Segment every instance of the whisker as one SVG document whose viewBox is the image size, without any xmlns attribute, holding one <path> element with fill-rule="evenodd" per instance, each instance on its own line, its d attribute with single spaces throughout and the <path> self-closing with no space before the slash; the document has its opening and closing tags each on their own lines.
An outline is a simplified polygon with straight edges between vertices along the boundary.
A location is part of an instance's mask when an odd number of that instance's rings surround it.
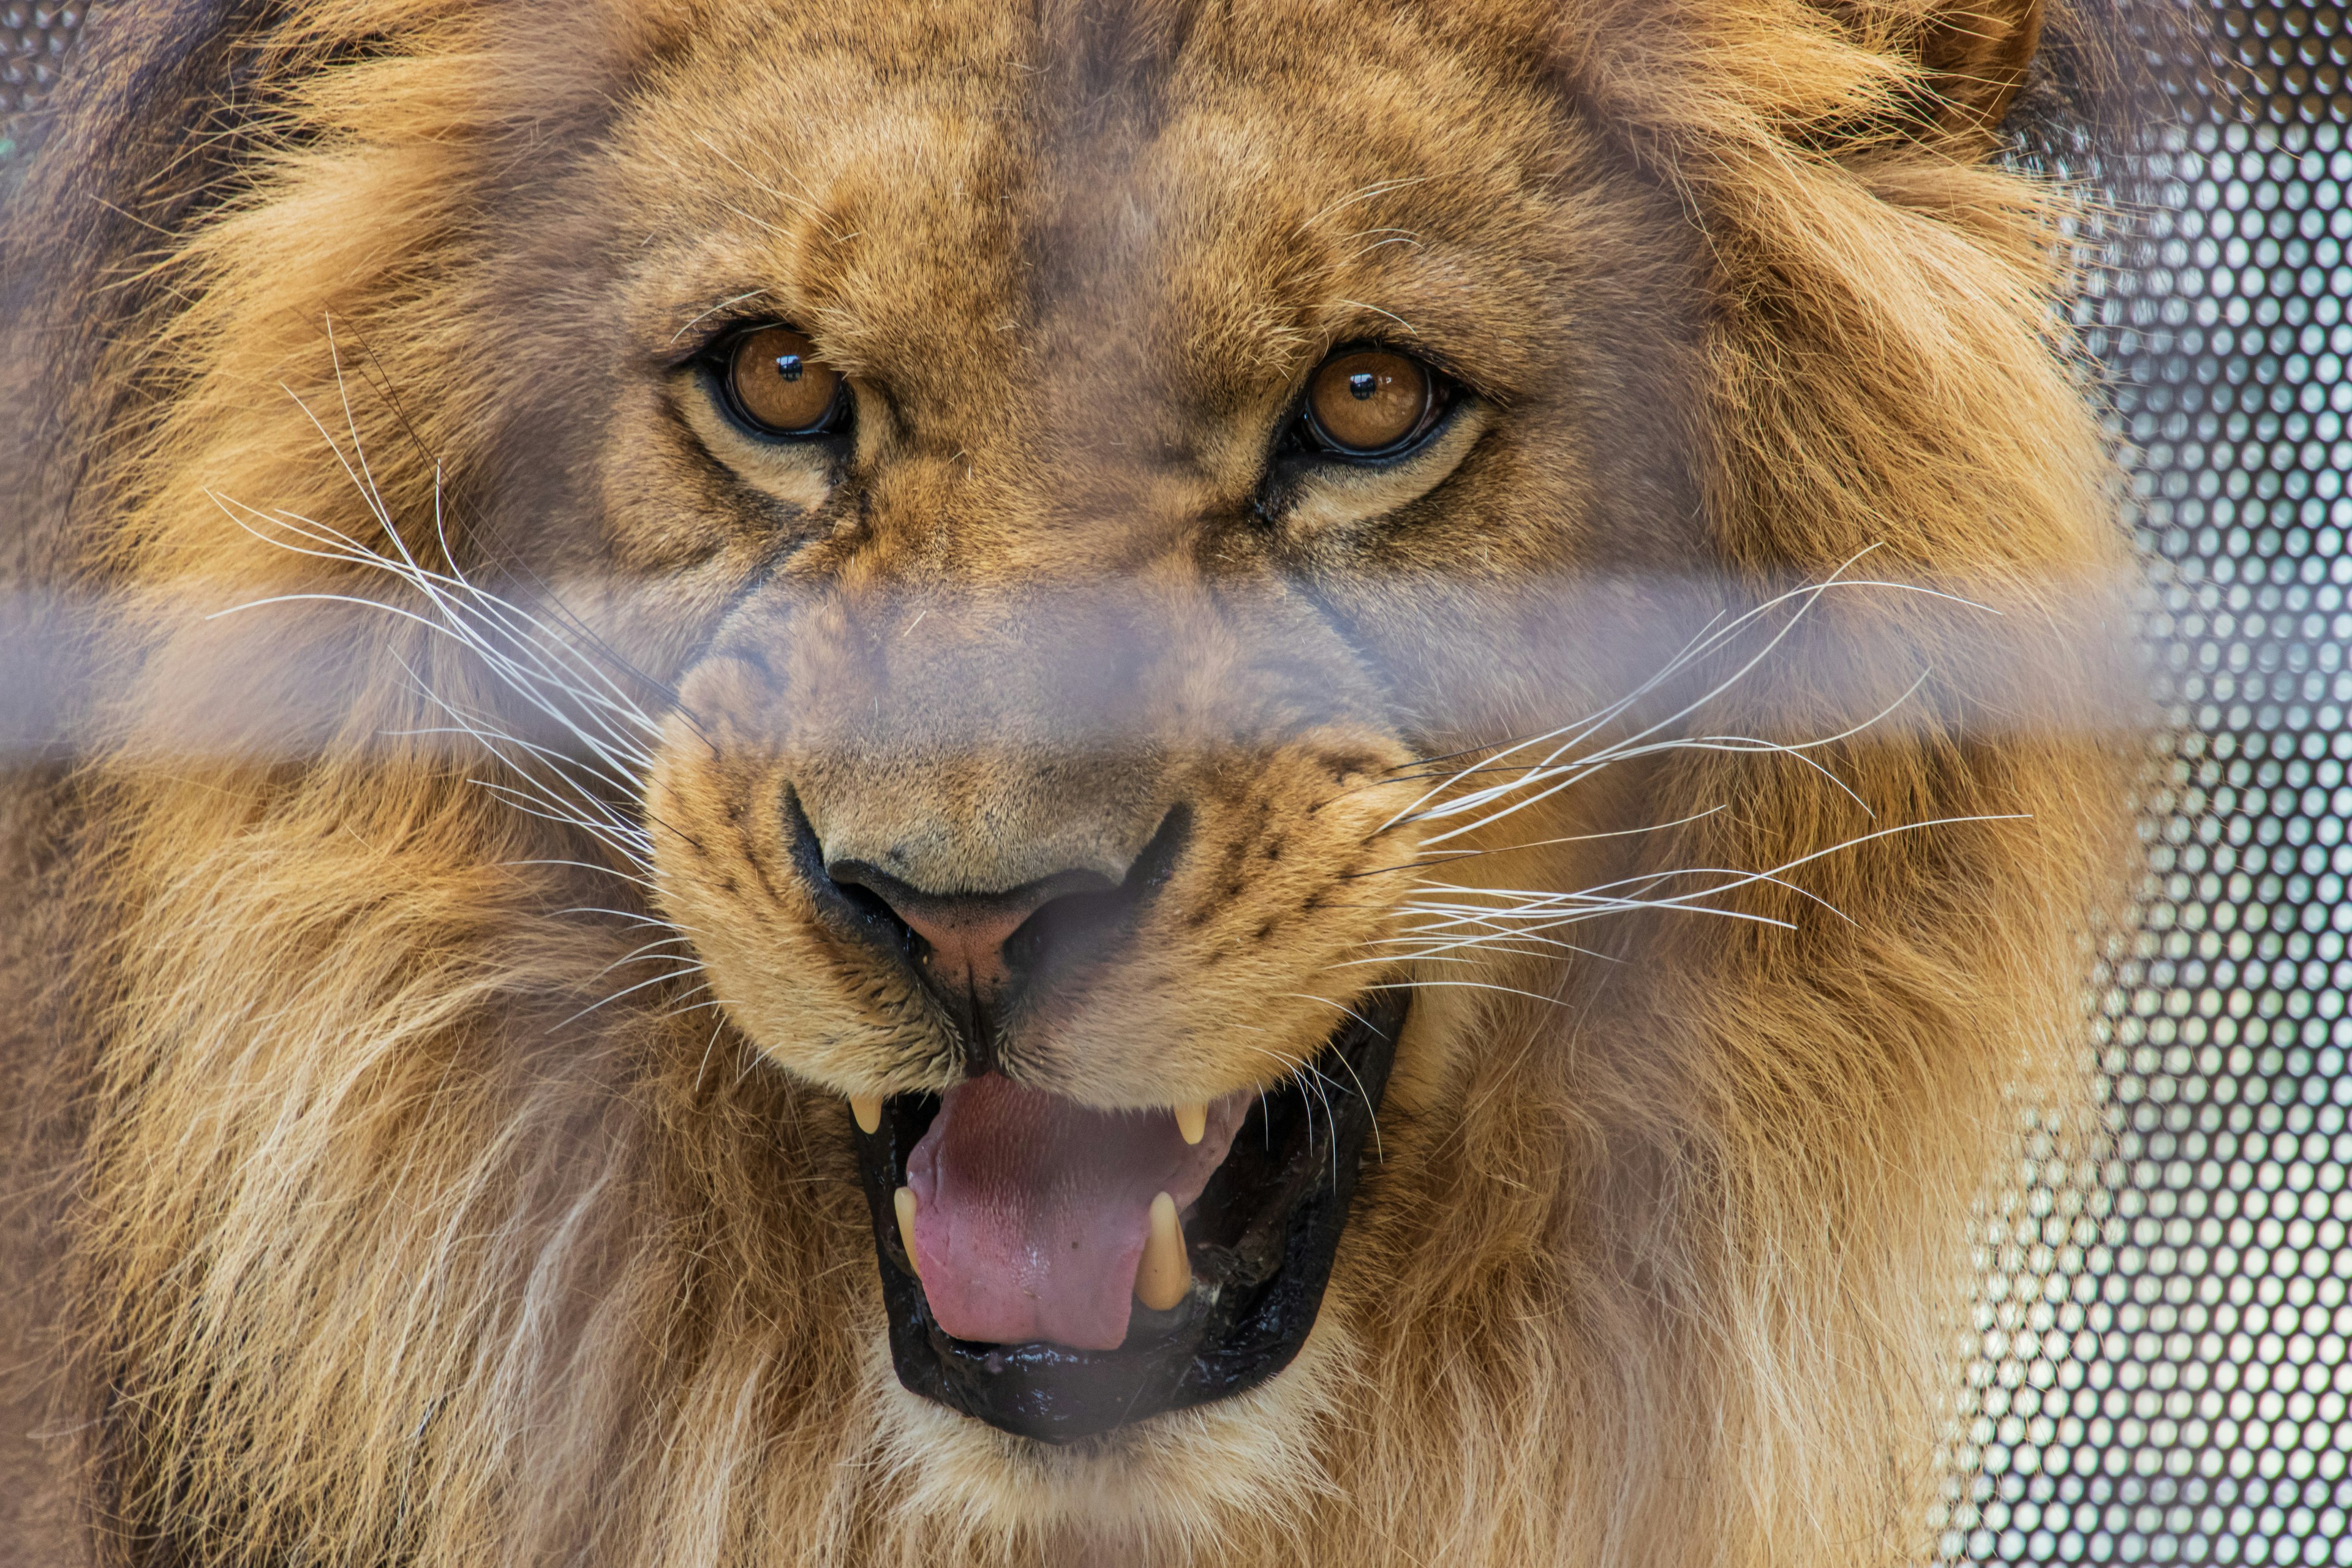
<svg viewBox="0 0 2352 1568">
<path fill-rule="evenodd" d="M 1364 871 L 1343 873 L 1338 879 L 1353 879 L 1406 870 L 1421 870 L 1469 859 L 1568 844 L 1587 842 L 1665 831 L 1710 816 L 1726 808 L 1719 805 L 1673 821 L 1632 828 L 1565 836 L 1510 846 L 1448 852 L 1433 862 L 1411 862 Z"/>
<path fill-rule="evenodd" d="M 681 934 L 644 944 L 596 971 L 593 978 L 601 978 L 614 970 L 640 960 L 642 956 L 656 952 L 660 949 L 690 940 Z M 673 958 L 679 955 L 665 955 Z"/>
<path fill-rule="evenodd" d="M 698 960 L 677 971 L 655 976 L 619 990 L 572 1014 L 551 1027 L 551 1033 L 559 1030 L 595 1011 L 645 989 L 676 981 L 700 971 L 702 966 Z"/>
<path fill-rule="evenodd" d="M 1877 589 L 1914 592 L 1990 611 L 1991 607 L 1920 584 L 1848 577 L 1853 563 L 1879 547 L 1872 545 L 1848 558 L 1822 582 L 1787 590 L 1727 620 L 1719 614 L 1660 669 L 1631 693 L 1586 718 L 1552 731 L 1495 747 L 1474 748 L 1434 760 L 1477 759 L 1480 765 L 1423 776 L 1438 780 L 1428 792 L 1384 823 L 1369 838 L 1407 822 L 1433 820 L 1484 811 L 1481 820 L 1426 839 L 1423 848 L 1479 830 L 1553 795 L 1612 763 L 1679 748 L 1781 751 L 1816 768 L 1868 812 L 1869 806 L 1837 775 L 1802 753 L 1844 739 L 1881 722 L 1918 691 L 1928 677 L 1924 671 L 1887 709 L 1838 733 L 1794 744 L 1746 736 L 1691 737 L 1663 741 L 1650 739 L 1731 689 L 1774 653 L 1823 595 L 1832 590 Z M 1789 604 L 1796 607 L 1755 652 L 1694 698 L 1661 718 L 1588 755 L 1572 755 L 1582 741 L 1674 675 L 1713 651 L 1764 616 Z M 1506 780 L 1444 800 L 1438 797 L 1465 778 L 1500 773 Z M 1528 763 L 1509 763 L 1510 758 L 1541 745 L 1550 749 Z"/>
</svg>

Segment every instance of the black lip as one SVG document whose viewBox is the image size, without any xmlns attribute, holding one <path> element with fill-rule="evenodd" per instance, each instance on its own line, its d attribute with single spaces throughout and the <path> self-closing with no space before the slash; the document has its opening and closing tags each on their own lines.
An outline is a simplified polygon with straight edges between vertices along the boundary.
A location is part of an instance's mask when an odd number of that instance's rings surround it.
<svg viewBox="0 0 2352 1568">
<path fill-rule="evenodd" d="M 1156 1314 L 1137 1304 L 1127 1342 L 1113 1352 L 1084 1352 L 1043 1342 L 1000 1346 L 955 1339 L 939 1329 L 901 1246 L 892 1201 L 911 1153 L 939 1108 L 936 1095 L 907 1095 L 887 1100 L 877 1131 L 856 1135 L 860 1174 L 868 1197 L 894 1363 L 907 1389 L 1009 1433 L 1054 1444 L 1073 1443 L 1161 1413 L 1231 1396 L 1276 1376 L 1297 1356 L 1316 1320 L 1410 1002 L 1402 988 L 1375 992 L 1340 1026 L 1315 1061 L 1316 1093 L 1292 1083 L 1261 1096 L 1187 1220 L 1187 1240 L 1200 1288 L 1171 1311 Z"/>
</svg>

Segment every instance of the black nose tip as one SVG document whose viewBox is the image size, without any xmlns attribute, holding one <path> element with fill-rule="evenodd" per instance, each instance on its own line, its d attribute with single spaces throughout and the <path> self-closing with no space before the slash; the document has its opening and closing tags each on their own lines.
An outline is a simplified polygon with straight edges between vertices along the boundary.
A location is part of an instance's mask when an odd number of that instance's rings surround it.
<svg viewBox="0 0 2352 1568">
<path fill-rule="evenodd" d="M 860 942 L 884 961 L 910 970 L 955 1025 L 970 1072 L 985 1073 L 997 1063 L 999 1032 L 1039 991 L 1101 963 L 1133 928 L 1171 872 L 1189 836 L 1189 813 L 1172 809 L 1118 883 L 1092 869 L 1066 870 L 1002 890 L 941 890 L 917 887 L 861 859 L 826 860 L 796 796 L 787 791 L 786 809 L 795 860 L 822 921 Z"/>
</svg>

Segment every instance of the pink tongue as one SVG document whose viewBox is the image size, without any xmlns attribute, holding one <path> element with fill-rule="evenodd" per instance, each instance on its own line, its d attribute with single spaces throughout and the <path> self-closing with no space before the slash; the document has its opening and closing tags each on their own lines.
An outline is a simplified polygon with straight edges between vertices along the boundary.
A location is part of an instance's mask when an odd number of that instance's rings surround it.
<svg viewBox="0 0 2352 1568">
<path fill-rule="evenodd" d="M 1127 1335 L 1136 1270 L 1148 1236 L 1150 1205 L 1157 1193 L 1169 1192 L 1181 1212 L 1194 1201 L 1225 1155 L 1251 1101 L 1245 1091 L 1212 1104 L 1203 1142 L 1186 1146 L 1170 1111 L 1100 1111 L 992 1074 L 951 1088 L 908 1161 L 908 1181 L 917 1200 L 916 1259 L 925 1297 L 940 1327 L 961 1340 L 1006 1344 L 1046 1341 L 1082 1350 L 1115 1350 Z"/>
</svg>

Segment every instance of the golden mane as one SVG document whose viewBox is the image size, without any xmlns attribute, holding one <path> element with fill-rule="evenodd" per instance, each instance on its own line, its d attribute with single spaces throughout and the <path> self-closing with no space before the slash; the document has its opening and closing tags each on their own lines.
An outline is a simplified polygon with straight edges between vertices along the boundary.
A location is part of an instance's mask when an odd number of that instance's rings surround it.
<svg viewBox="0 0 2352 1568">
<path fill-rule="evenodd" d="M 899 1394 L 838 1095 L 782 1071 L 675 986 L 591 1010 L 663 916 L 609 844 L 481 785 L 531 786 L 448 714 L 499 712 L 510 696 L 419 587 L 427 573 L 494 579 L 511 556 L 478 506 L 534 462 L 593 469 L 595 452 L 533 457 L 482 366 L 518 353 L 564 251 L 607 237 L 536 183 L 542 160 L 575 176 L 619 118 L 662 121 L 688 37 L 761 49 L 759 7 L 304 0 L 268 11 L 171 4 L 114 25 L 52 144 L 103 150 L 37 166 L 7 255 L 41 268 L 43 324 L 7 342 L 19 395 L 54 412 L 14 459 L 55 515 L 53 582 L 103 601 L 107 689 L 78 721 L 91 762 L 47 789 L 69 972 L 29 950 L 8 984 L 57 999 L 44 1099 L 59 1163 L 58 1385 L 101 1560 L 131 1563 L 1890 1563 L 1917 1555 L 1958 1392 L 1969 1222 L 2030 1102 L 2074 1112 L 2080 954 L 2118 865 L 2123 746 L 2095 732 L 2008 721 L 1998 678 L 1939 665 L 1925 720 L 1821 748 L 1818 769 L 1751 750 L 1682 750 L 1640 774 L 1643 811 L 1673 827 L 1628 841 L 1613 875 L 1805 865 L 1801 893 L 1845 917 L 1791 920 L 1799 894 L 1759 882 L 1721 900 L 1766 921 L 1622 915 L 1639 974 L 1570 1009 L 1558 957 L 1499 957 L 1496 990 L 1430 990 L 1414 1006 L 1428 1037 L 1507 1043 L 1400 1078 L 1302 1374 L 1133 1427 L 1107 1448 L 1046 1449 Z M 1696 531 L 1664 564 L 1769 587 L 1829 577 L 1849 562 L 1996 598 L 2021 644 L 2072 625 L 2076 593 L 2124 562 L 2105 442 L 2059 315 L 2070 193 L 1979 157 L 1981 128 L 1921 132 L 1939 88 L 1919 41 L 1950 7 L 1926 0 L 1595 0 L 1548 7 L 1480 5 L 1496 54 L 1534 59 L 1624 182 L 1683 217 L 1702 305 L 1687 358 Z M 1797 659 L 1708 708 L 1721 733 L 1826 733 Z M 1821 635 L 1969 646 L 1916 596 L 1850 595 L 1812 606 Z M 1864 711 L 1902 697 L 1911 670 L 1864 672 Z M 371 599 L 412 614 L 361 616 L 289 594 Z M 658 185 L 677 170 L 614 166 L 614 187 Z M 1277 64 L 1281 28 L 1225 47 Z"/>
</svg>

